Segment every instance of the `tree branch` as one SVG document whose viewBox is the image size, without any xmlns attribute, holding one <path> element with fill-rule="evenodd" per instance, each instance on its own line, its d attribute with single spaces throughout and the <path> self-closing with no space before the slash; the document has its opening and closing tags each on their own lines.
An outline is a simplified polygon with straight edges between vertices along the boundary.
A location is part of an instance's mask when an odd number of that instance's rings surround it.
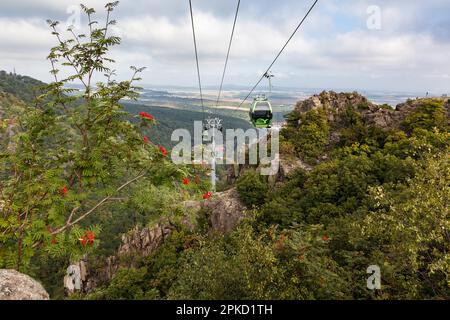
<svg viewBox="0 0 450 320">
<path fill-rule="evenodd" d="M 107 196 L 99 202 L 93 207 L 88 211 L 83 214 L 72 222 L 71 219 L 73 218 L 73 214 L 79 209 L 77 208 L 73 209 L 71 213 L 70 217 L 69 218 L 64 226 L 51 233 L 53 235 L 55 235 L 64 231 L 84 219 L 108 201 L 120 199 L 121 200 L 120 198 L 114 198 L 111 196 Z M 130 180 L 125 183 L 118 188 L 117 187 L 116 192 L 120 192 L 123 189 L 129 185 L 145 176 L 146 173 L 142 173 Z"/>
</svg>

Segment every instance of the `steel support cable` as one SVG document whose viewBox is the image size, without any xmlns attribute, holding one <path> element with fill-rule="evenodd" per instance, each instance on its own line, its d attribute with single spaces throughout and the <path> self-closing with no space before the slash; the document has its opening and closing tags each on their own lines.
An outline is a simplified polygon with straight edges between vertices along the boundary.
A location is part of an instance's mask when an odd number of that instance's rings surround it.
<svg viewBox="0 0 450 320">
<path fill-rule="evenodd" d="M 218 95 L 216 104 L 216 108 L 218 107 L 220 100 L 222 92 L 224 80 L 226 72 L 230 54 L 232 43 L 234 37 L 235 29 L 239 11 L 240 5 L 241 0 L 238 0 L 232 30 L 230 38 L 226 57 L 222 76 Z"/>
<path fill-rule="evenodd" d="M 189 1 L 190 12 L 193 37 L 194 45 L 196 62 L 196 66 L 197 70 L 198 80 L 200 95 L 202 109 L 203 117 L 203 121 L 204 119 L 204 115 L 205 111 L 204 107 L 203 96 L 200 71 L 198 55 L 197 44 L 195 32 L 194 22 L 192 5 L 192 1 L 190 0 Z"/>
<path fill-rule="evenodd" d="M 235 110 L 239 109 L 245 102 L 250 96 L 269 72 L 278 59 L 281 55 L 289 43 L 295 35 L 307 18 L 314 8 L 318 2 L 320 0 L 315 0 L 314 2 L 305 15 L 296 28 L 292 34 L 288 39 L 273 61 L 258 81 L 251 90 L 247 96 L 246 96 Z"/>
</svg>

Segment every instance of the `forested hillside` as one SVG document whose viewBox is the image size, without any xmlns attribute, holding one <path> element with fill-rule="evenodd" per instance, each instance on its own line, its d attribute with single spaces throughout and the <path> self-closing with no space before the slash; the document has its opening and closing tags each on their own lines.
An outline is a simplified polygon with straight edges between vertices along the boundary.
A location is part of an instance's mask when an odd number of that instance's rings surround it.
<svg viewBox="0 0 450 320">
<path fill-rule="evenodd" d="M 124 110 L 130 114 L 130 120 L 134 121 L 133 117 L 143 111 L 148 111 L 157 119 L 156 125 L 148 129 L 149 137 L 155 143 L 170 147 L 176 143 L 171 141 L 171 135 L 174 130 L 179 128 L 188 129 L 193 137 L 193 129 L 194 121 L 202 121 L 204 115 L 200 112 L 185 110 L 178 108 L 173 108 L 153 106 L 147 106 L 138 102 L 131 103 L 129 102 L 123 102 Z M 46 85 L 40 81 L 27 76 L 10 74 L 0 70 L 0 118 L 2 115 L 1 110 L 5 110 L 11 106 L 20 104 L 24 102 L 31 103 L 35 101 L 36 95 Z M 241 128 L 245 130 L 250 128 L 250 122 L 238 118 L 227 116 L 221 116 L 224 129 L 233 128 Z"/>
<path fill-rule="evenodd" d="M 46 84 L 31 77 L 9 73 L 5 71 L 0 71 L 0 91 L 11 94 L 24 102 L 31 103 L 37 95 L 39 95 L 41 91 L 40 89 Z"/>
</svg>

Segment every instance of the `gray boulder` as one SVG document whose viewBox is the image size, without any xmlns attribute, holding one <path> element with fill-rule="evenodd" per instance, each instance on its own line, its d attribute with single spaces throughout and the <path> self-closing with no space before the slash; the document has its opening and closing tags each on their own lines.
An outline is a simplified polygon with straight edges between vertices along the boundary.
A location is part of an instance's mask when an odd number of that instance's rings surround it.
<svg viewBox="0 0 450 320">
<path fill-rule="evenodd" d="M 41 284 L 27 275 L 17 272 L 19 271 L 8 269 L 0 269 L 0 300 L 49 300 L 49 296 Z"/>
</svg>

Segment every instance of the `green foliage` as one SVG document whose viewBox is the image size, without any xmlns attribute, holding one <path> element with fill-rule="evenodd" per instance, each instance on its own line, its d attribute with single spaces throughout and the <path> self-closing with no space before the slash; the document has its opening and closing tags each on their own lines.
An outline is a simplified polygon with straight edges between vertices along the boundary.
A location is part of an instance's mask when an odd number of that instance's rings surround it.
<svg viewBox="0 0 450 320">
<path fill-rule="evenodd" d="M 39 251 L 32 257 L 29 268 L 27 272 L 32 278 L 37 279 L 41 282 L 47 292 L 48 292 L 51 299 L 64 299 L 65 291 L 64 287 L 60 284 L 64 282 L 64 277 L 66 274 L 67 266 L 71 264 L 69 257 L 65 256 L 55 257 L 49 255 L 47 251 Z"/>
<path fill-rule="evenodd" d="M 237 181 L 237 190 L 239 194 L 240 199 L 249 207 L 260 206 L 265 203 L 268 196 L 269 185 L 265 177 L 260 174 L 254 170 L 247 170 Z"/>
<path fill-rule="evenodd" d="M 279 234 L 275 234 L 274 229 L 260 235 L 256 234 L 249 224 L 243 224 L 228 237 L 218 236 L 197 249 L 186 251 L 180 273 L 175 283 L 171 288 L 168 295 L 169 299 L 308 299 L 341 298 L 345 297 L 343 282 L 336 273 L 336 266 L 329 258 L 327 254 L 327 243 L 318 235 L 320 228 L 297 228 L 285 231 Z"/>
<path fill-rule="evenodd" d="M 95 235 L 99 235 L 101 231 L 101 227 L 97 226 L 92 227 L 87 230 L 82 229 L 80 226 L 76 225 L 69 231 L 65 233 L 60 233 L 55 236 L 51 237 L 50 244 L 46 247 L 46 251 L 47 251 L 50 257 L 61 257 L 66 256 L 72 261 L 76 261 L 85 255 L 93 249 L 99 246 L 99 241 L 98 237 L 91 243 L 87 241 L 83 243 L 82 241 L 85 236 L 87 232 L 91 232 Z"/>
<path fill-rule="evenodd" d="M 450 179 L 450 170 L 448 154 L 440 154 L 430 158 L 425 169 L 420 170 L 416 176 L 408 182 L 399 193 L 382 187 L 371 189 L 372 196 L 376 202 L 374 210 L 366 216 L 364 223 L 360 228 L 363 237 L 368 237 L 380 244 L 377 249 L 371 252 L 372 260 L 383 266 L 385 280 L 387 284 L 384 291 L 388 298 L 414 299 L 428 297 L 447 299 L 450 297 L 450 262 L 448 253 L 450 249 L 450 219 L 448 207 L 450 196 L 450 189 L 448 183 Z"/>
<path fill-rule="evenodd" d="M 177 231 L 157 250 L 143 261 L 137 269 L 121 269 L 107 285 L 88 295 L 87 299 L 144 299 L 148 298 L 177 299 L 303 299 L 348 298 L 350 293 L 345 284 L 346 275 L 331 258 L 328 237 L 320 226 L 295 226 L 280 232 L 273 228 L 257 232 L 251 225 L 253 221 L 245 221 L 237 229 L 227 236 L 216 234 L 204 236 L 184 231 Z"/>
<path fill-rule="evenodd" d="M 148 271 L 148 282 L 151 288 L 157 291 L 160 297 L 166 298 L 169 292 L 179 276 L 183 261 L 182 256 L 185 251 L 189 251 L 195 249 L 203 240 L 202 236 L 188 232 L 184 230 L 180 230 L 173 233 L 171 236 L 156 252 L 146 259 L 145 264 Z"/>
<path fill-rule="evenodd" d="M 42 93 L 42 89 L 46 84 L 42 82 L 27 76 L 23 76 L 5 72 L 6 71 L 0 71 L 0 92 L 8 93 L 16 97 L 25 102 L 29 103 L 33 102 L 36 97 L 37 96 Z"/>
<path fill-rule="evenodd" d="M 315 163 L 318 156 L 322 155 L 329 141 L 329 126 L 326 113 L 324 109 L 320 109 L 316 110 L 312 110 L 300 116 L 296 122 L 293 115 L 288 118 L 288 122 L 292 124 L 281 131 L 282 136 L 293 144 L 297 153 L 301 158 L 309 163 Z"/>
<path fill-rule="evenodd" d="M 141 259 L 139 268 L 133 268 L 129 269 L 123 268 L 116 273 L 111 281 L 94 292 L 86 296 L 87 299 L 156 299 L 165 298 L 170 288 L 175 282 L 179 274 L 179 268 L 182 260 L 180 258 L 184 250 L 188 250 L 198 242 L 197 237 L 183 230 L 172 232 L 171 237 L 164 242 L 161 247 L 145 259 Z"/>
<path fill-rule="evenodd" d="M 262 209 L 261 219 L 269 224 L 274 223 L 287 226 L 293 222 L 328 223 L 337 217 L 341 217 L 362 210 L 366 210 L 366 202 L 368 187 L 391 182 L 398 182 L 414 175 L 414 164 L 409 158 L 404 160 L 378 152 L 371 154 L 366 154 L 364 146 L 359 149 L 349 151 L 358 154 L 349 154 L 344 150 L 342 158 L 320 164 L 307 174 L 301 169 L 288 183 L 272 194 L 271 198 Z"/>
<path fill-rule="evenodd" d="M 340 134 L 340 139 L 339 144 L 342 146 L 347 146 L 352 144 L 356 142 L 363 142 L 363 138 L 364 139 L 368 137 L 368 129 L 365 125 L 362 119 L 361 115 L 354 106 L 347 106 L 344 113 L 341 115 L 340 120 L 339 126 L 341 127 Z"/>
<path fill-rule="evenodd" d="M 431 130 L 435 128 L 442 130 L 446 129 L 448 124 L 447 123 L 444 106 L 444 102 L 441 100 L 426 99 L 417 109 L 404 120 L 402 124 L 407 132 L 412 132 L 418 128 L 427 130 Z"/>
<path fill-rule="evenodd" d="M 393 107 L 390 105 L 385 103 L 385 104 L 380 105 L 378 106 L 382 109 L 389 110 L 393 110 Z"/>
<path fill-rule="evenodd" d="M 450 195 L 448 187 L 448 166 L 449 134 L 444 124 L 446 120 L 441 103 L 426 101 L 404 121 L 405 130 L 385 131 L 365 124 L 357 108 L 350 105 L 332 126 L 340 135 L 340 141 L 331 147 L 330 158 L 315 167 L 310 171 L 298 170 L 287 177 L 287 181 L 272 194 L 257 216 L 261 230 L 276 225 L 287 228 L 296 223 L 309 225 L 322 224 L 329 236 L 330 258 L 337 268 L 340 277 L 351 290 L 343 296 L 376 299 L 407 299 L 428 298 L 449 299 L 448 232 L 448 199 Z M 383 279 L 381 291 L 368 291 L 365 285 L 367 277 L 364 269 L 373 264 L 380 265 Z M 295 143 L 295 133 L 285 136 L 288 143 Z M 288 130 L 293 131 L 292 124 Z"/>
<path fill-rule="evenodd" d="M 121 42 L 119 38 L 108 35 L 108 29 L 115 23 L 111 16 L 116 3 L 106 4 L 107 18 L 103 28 L 93 21 L 95 11 L 83 6 L 90 23 L 90 33 L 86 36 L 77 34 L 70 28 L 64 35 L 58 28 L 58 22 L 49 21 L 49 25 L 58 43 L 50 52 L 48 59 L 51 63 L 54 82 L 48 85 L 35 102 L 39 107 L 24 106 L 21 116 L 17 118 L 18 131 L 9 143 L 11 147 L 2 152 L 0 159 L 1 192 L 0 197 L 2 212 L 0 219 L 0 267 L 13 267 L 22 271 L 27 270 L 31 259 L 37 250 L 46 250 L 52 256 L 66 255 L 75 258 L 93 251 L 98 245 L 87 246 L 80 249 L 79 240 L 81 230 L 93 229 L 86 222 L 96 223 L 95 219 L 88 221 L 91 216 L 101 213 L 108 213 L 116 206 L 128 205 L 128 209 L 152 210 L 156 214 L 161 214 L 161 206 L 178 199 L 169 195 L 178 193 L 182 178 L 194 174 L 193 170 L 178 167 L 168 161 L 158 146 L 143 141 L 146 131 L 155 124 L 153 120 L 138 116 L 140 121 L 132 122 L 120 103 L 122 99 L 136 99 L 139 87 L 133 86 L 143 68 L 131 67 L 133 74 L 129 81 L 116 81 L 111 66 L 114 61 L 107 56 L 109 49 Z M 74 81 L 83 84 L 83 90 L 77 93 L 66 87 Z M 66 68 L 75 72 L 64 78 L 59 76 L 59 68 Z M 166 198 L 157 197 L 156 186 L 163 186 Z M 141 185 L 146 185 L 147 194 L 137 193 Z M 104 73 L 104 82 L 92 83 Z M 193 188 L 187 195 L 194 195 L 197 189 Z"/>
<path fill-rule="evenodd" d="M 201 208 L 196 214 L 196 219 L 197 231 L 201 234 L 205 234 L 210 230 L 212 225 L 211 218 L 212 210 L 207 208 Z"/>
<path fill-rule="evenodd" d="M 98 300 L 153 300 L 158 298 L 158 294 L 156 290 L 152 290 L 144 291 L 142 287 L 146 287 L 145 282 L 146 271 L 144 267 L 140 269 L 121 269 L 115 274 L 108 287 L 100 290 L 88 296 L 87 299 Z"/>
<path fill-rule="evenodd" d="M 139 293 L 155 289 L 161 299 L 396 299 L 429 298 L 449 299 L 448 235 L 449 221 L 447 206 L 449 196 L 448 181 L 448 133 L 437 130 L 415 129 L 411 136 L 403 131 L 381 132 L 364 124 L 350 108 L 344 127 L 352 131 L 345 143 L 334 145 L 329 158 L 307 171 L 299 169 L 290 174 L 282 184 L 270 191 L 267 182 L 254 170 L 247 170 L 236 183 L 241 198 L 249 205 L 262 205 L 253 211 L 254 218 L 244 221 L 228 235 L 214 234 L 210 229 L 210 212 L 204 209 L 198 213 L 196 234 L 177 232 L 141 265 L 146 271 Z M 375 264 L 380 266 L 382 275 L 382 290 L 374 291 L 367 289 L 367 267 Z"/>
<path fill-rule="evenodd" d="M 174 193 L 173 187 L 163 186 L 156 186 L 152 184 L 140 184 L 140 188 L 133 194 L 129 201 L 130 201 L 132 206 L 137 212 L 142 213 L 146 213 L 151 212 L 155 216 L 160 217 L 168 214 L 175 209 L 175 208 L 181 200 L 181 193 Z"/>
<path fill-rule="evenodd" d="M 429 155 L 439 151 L 440 150 L 444 150 L 450 146 L 450 133 L 447 131 L 441 131 L 436 128 L 430 131 L 417 128 L 413 132 L 409 138 L 406 133 L 402 131 L 398 131 L 393 133 L 386 139 L 386 143 L 383 152 L 391 154 L 403 159 L 409 157 L 413 159 L 418 160 L 425 158 Z"/>
<path fill-rule="evenodd" d="M 332 238 L 326 233 L 321 225 L 298 225 L 294 224 L 291 228 L 283 230 L 276 238 L 275 245 L 275 249 L 277 253 L 279 268 L 285 270 L 285 287 L 291 290 L 282 291 L 278 294 L 285 299 L 347 299 L 352 297 L 351 290 L 348 285 L 348 273 L 333 259 L 330 244 Z"/>
<path fill-rule="evenodd" d="M 276 271 L 276 261 L 273 250 L 268 250 L 262 242 L 254 238 L 248 230 L 234 233 L 228 241 L 224 237 L 219 236 L 198 249 L 187 251 L 184 258 L 178 279 L 169 292 L 168 299 L 258 299 L 269 298 L 271 294 L 270 288 L 276 284 L 278 275 Z"/>
</svg>

